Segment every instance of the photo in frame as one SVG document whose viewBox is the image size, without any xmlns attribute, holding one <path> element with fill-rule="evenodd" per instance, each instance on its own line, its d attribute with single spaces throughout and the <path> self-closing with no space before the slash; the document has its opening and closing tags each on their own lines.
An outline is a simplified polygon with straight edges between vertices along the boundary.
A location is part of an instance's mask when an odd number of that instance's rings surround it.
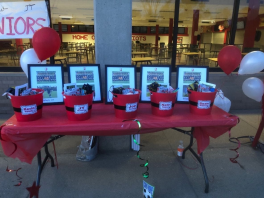
<svg viewBox="0 0 264 198">
<path fill-rule="evenodd" d="M 154 82 L 156 82 L 167 87 L 167 86 L 171 85 L 171 73 L 170 66 L 150 65 L 141 65 L 140 69 L 141 81 L 141 89 L 140 87 L 141 93 L 140 102 L 150 102 L 150 93 L 147 87 L 149 85 Z"/>
<path fill-rule="evenodd" d="M 42 89 L 44 90 L 43 97 L 43 104 L 63 104 L 63 94 L 62 96 L 64 80 L 63 65 L 37 64 L 29 64 L 28 67 L 28 82 L 29 88 L 35 88 Z"/>
<path fill-rule="evenodd" d="M 76 83 L 76 84 L 78 88 L 82 88 L 83 85 L 89 83 L 87 84 L 91 85 L 94 92 L 93 103 L 100 103 L 103 101 L 102 96 L 102 92 L 100 66 L 99 64 L 69 64 L 68 66 L 67 64 L 68 70 L 68 79 L 69 83 Z"/>
<path fill-rule="evenodd" d="M 116 87 L 122 86 L 124 88 L 136 88 L 136 67 L 132 65 L 119 65 L 121 66 L 115 65 L 105 65 L 105 97 L 106 95 L 105 103 L 108 104 L 112 104 L 113 102 L 113 98 L 112 93 L 108 90 L 111 90 L 111 88 Z"/>
<path fill-rule="evenodd" d="M 207 82 L 209 74 L 208 73 L 208 66 L 177 66 L 177 73 L 176 84 L 176 88 L 179 88 L 177 96 L 176 102 L 181 103 L 189 103 L 188 92 L 188 86 L 196 81 L 202 81 Z"/>
</svg>

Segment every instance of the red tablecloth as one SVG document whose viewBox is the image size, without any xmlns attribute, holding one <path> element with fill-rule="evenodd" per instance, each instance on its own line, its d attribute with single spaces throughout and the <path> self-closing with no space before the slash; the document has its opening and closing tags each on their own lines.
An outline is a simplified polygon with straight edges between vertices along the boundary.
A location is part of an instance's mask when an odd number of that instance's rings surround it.
<svg viewBox="0 0 264 198">
<path fill-rule="evenodd" d="M 31 163 L 32 160 L 51 135 L 81 135 L 108 136 L 138 134 L 138 123 L 133 121 L 122 122 L 122 119 L 115 118 L 113 105 L 97 104 L 93 104 L 92 111 L 92 115 L 90 119 L 85 121 L 70 121 L 67 119 L 65 105 L 43 106 L 43 118 L 36 121 L 26 122 L 17 122 L 17 121 L 14 115 L 8 120 L 4 124 L 1 131 L 2 146 L 5 154 L 10 157 L 14 158 L 18 158 L 23 162 Z M 146 133 L 155 132 L 174 127 L 195 127 L 194 135 L 197 140 L 198 148 L 198 153 L 202 152 L 209 144 L 209 136 L 216 138 L 229 130 L 237 124 L 238 118 L 227 113 L 215 106 L 213 106 L 212 113 L 211 115 L 202 116 L 190 114 L 188 104 L 175 104 L 174 109 L 174 114 L 169 117 L 157 117 L 151 114 L 151 104 L 139 104 L 137 119 L 141 122 L 142 128 L 139 134 Z"/>
</svg>

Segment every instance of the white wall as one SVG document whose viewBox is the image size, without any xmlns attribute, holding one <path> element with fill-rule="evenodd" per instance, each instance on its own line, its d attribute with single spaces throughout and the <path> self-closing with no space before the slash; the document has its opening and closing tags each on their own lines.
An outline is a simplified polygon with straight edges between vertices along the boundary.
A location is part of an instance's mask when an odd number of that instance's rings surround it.
<svg viewBox="0 0 264 198">
<path fill-rule="evenodd" d="M 219 32 L 221 33 L 213 33 L 212 36 L 212 43 L 215 44 L 223 44 L 224 42 L 224 37 L 225 33 L 223 32 Z"/>
<path fill-rule="evenodd" d="M 212 39 L 212 33 L 203 33 L 202 36 L 202 43 L 211 43 Z"/>
<path fill-rule="evenodd" d="M 235 39 L 234 43 L 237 44 L 243 44 L 244 40 L 244 38 L 245 30 L 237 30 L 236 32 Z"/>
</svg>

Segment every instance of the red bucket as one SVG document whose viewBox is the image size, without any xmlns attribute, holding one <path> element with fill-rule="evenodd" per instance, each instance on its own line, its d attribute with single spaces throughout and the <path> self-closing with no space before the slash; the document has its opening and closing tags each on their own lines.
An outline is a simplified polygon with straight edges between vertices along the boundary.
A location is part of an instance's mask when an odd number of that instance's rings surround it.
<svg viewBox="0 0 264 198">
<path fill-rule="evenodd" d="M 188 89 L 190 111 L 191 113 L 201 115 L 207 115 L 211 114 L 212 107 L 213 105 L 217 90 L 214 91 L 216 92 L 200 92 L 189 90 Z"/>
<path fill-rule="evenodd" d="M 112 93 L 113 95 L 113 100 L 115 111 L 115 115 L 117 118 L 126 119 L 132 119 L 136 117 L 137 116 L 137 112 L 138 104 L 140 96 L 140 90 L 135 90 L 139 92 L 138 94 L 128 95 L 116 94 Z"/>
<path fill-rule="evenodd" d="M 151 98 L 152 114 L 158 116 L 164 117 L 167 116 L 171 116 L 173 113 L 173 109 L 176 99 L 177 92 L 175 93 L 163 93 L 151 92 Z"/>
<path fill-rule="evenodd" d="M 69 120 L 74 121 L 81 121 L 89 119 L 91 116 L 92 105 L 93 99 L 93 94 L 94 93 L 81 96 L 72 96 L 64 95 L 64 91 L 63 93 L 62 93 L 64 97 L 64 102 L 66 109 L 67 115 Z"/>
<path fill-rule="evenodd" d="M 12 105 L 17 119 L 17 121 L 25 122 L 29 121 L 33 121 L 41 118 L 42 116 L 43 96 L 43 92 L 45 92 L 41 89 L 31 89 L 38 92 L 40 92 L 39 93 L 35 95 L 23 96 L 15 96 L 8 94 L 10 96 Z"/>
</svg>

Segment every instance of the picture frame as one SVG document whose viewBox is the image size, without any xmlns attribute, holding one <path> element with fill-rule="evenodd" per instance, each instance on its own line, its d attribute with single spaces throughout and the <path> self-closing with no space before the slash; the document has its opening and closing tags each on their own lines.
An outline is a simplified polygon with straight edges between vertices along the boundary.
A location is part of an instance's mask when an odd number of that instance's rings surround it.
<svg viewBox="0 0 264 198">
<path fill-rule="evenodd" d="M 73 88 L 77 88 L 77 87 L 76 83 L 67 83 L 63 85 L 65 86 L 64 87 L 63 91 L 65 92 L 65 90 Z"/>
<path fill-rule="evenodd" d="M 191 84 L 196 81 L 202 81 L 207 82 L 209 79 L 209 67 L 207 66 L 191 66 L 179 65 L 178 67 L 177 65 L 176 88 L 179 88 L 176 99 L 177 104 L 178 103 L 189 103 L 189 101 L 187 89 L 189 84 Z"/>
<path fill-rule="evenodd" d="M 93 87 L 94 92 L 93 103 L 101 103 L 103 102 L 102 93 L 101 73 L 100 70 L 100 64 L 69 64 L 67 65 L 68 71 L 68 79 L 69 83 L 76 83 L 77 87 L 81 87 L 80 88 L 85 84 L 87 83 Z"/>
<path fill-rule="evenodd" d="M 43 104 L 63 104 L 63 94 L 62 96 L 64 80 L 63 65 L 61 64 L 29 64 L 28 67 L 28 84 L 29 88 L 39 88 L 44 90 L 43 97 Z"/>
<path fill-rule="evenodd" d="M 110 91 L 111 87 L 116 86 L 122 85 L 125 88 L 136 88 L 136 66 L 134 65 L 105 65 L 105 98 L 106 96 L 105 103 L 107 104 L 111 104 L 113 103 L 112 99 L 113 99 L 112 95 Z"/>
<path fill-rule="evenodd" d="M 20 95 L 24 90 L 28 89 L 28 83 L 18 86 L 15 87 L 15 96 L 20 96 Z"/>
<path fill-rule="evenodd" d="M 162 85 L 167 86 L 171 85 L 171 66 L 169 65 L 141 65 L 140 70 L 140 87 L 141 93 L 140 102 L 145 103 L 149 103 L 150 101 L 150 93 L 148 89 L 147 88 L 148 85 L 154 82 L 156 82 Z"/>
</svg>

